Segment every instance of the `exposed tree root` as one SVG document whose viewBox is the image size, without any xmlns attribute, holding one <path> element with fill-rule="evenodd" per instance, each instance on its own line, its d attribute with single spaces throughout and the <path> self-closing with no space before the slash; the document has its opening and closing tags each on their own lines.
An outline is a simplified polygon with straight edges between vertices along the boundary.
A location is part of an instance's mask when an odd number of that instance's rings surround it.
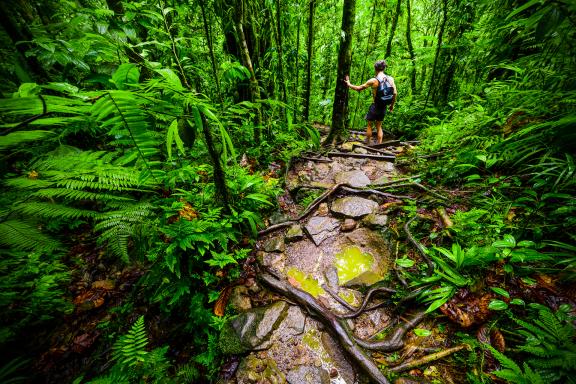
<svg viewBox="0 0 576 384">
<path fill-rule="evenodd" d="M 417 213 L 416 215 L 406 222 L 403 228 L 408 238 L 413 245 L 417 248 L 420 253 L 422 257 L 427 263 L 428 267 L 427 275 L 430 277 L 434 270 L 434 266 L 431 261 L 427 255 L 427 251 L 425 247 L 414 238 L 409 229 L 409 225 L 418 217 Z"/>
<path fill-rule="evenodd" d="M 327 154 L 328 157 L 349 157 L 360 158 L 377 160 L 395 162 L 393 161 L 397 158 L 395 156 L 377 155 L 364 154 L 352 153 L 338 152 L 332 151 Z"/>
<path fill-rule="evenodd" d="M 401 180 L 397 180 L 388 184 L 373 187 L 379 190 L 386 189 L 404 187 L 415 187 L 419 188 L 432 195 L 442 200 L 448 200 L 448 198 L 419 183 L 413 181 L 408 183 L 396 184 L 395 183 Z M 409 180 L 411 179 L 403 179 L 403 181 Z"/>
<path fill-rule="evenodd" d="M 299 156 L 299 159 L 312 161 L 326 163 L 330 163 L 334 161 L 328 158 L 317 157 Z"/>
<path fill-rule="evenodd" d="M 335 315 L 339 318 L 353 318 L 357 317 L 364 312 L 372 310 L 380 307 L 389 303 L 386 301 L 374 304 L 368 308 L 367 305 L 372 296 L 377 293 L 382 292 L 392 293 L 396 293 L 396 290 L 386 287 L 376 287 L 369 290 L 366 294 L 361 305 L 357 308 L 351 305 L 344 300 L 333 290 L 324 283 L 321 287 L 328 293 L 339 303 L 345 307 L 349 310 L 354 312 L 346 314 L 341 314 Z"/>
<path fill-rule="evenodd" d="M 353 147 L 353 149 L 357 147 L 362 148 L 367 150 L 385 155 L 391 156 L 395 156 L 395 153 L 389 151 L 378 149 L 373 147 L 360 144 L 353 144 L 352 149 Z"/>
<path fill-rule="evenodd" d="M 416 313 L 412 319 L 397 327 L 382 341 L 373 342 L 369 342 L 356 338 L 354 339 L 361 347 L 372 350 L 376 350 L 384 352 L 389 352 L 401 349 L 404 345 L 403 339 L 407 332 L 414 328 L 426 315 L 426 311 L 421 311 Z"/>
<path fill-rule="evenodd" d="M 409 177 L 393 180 L 379 185 L 380 186 L 375 187 L 376 189 L 389 186 L 392 185 L 406 181 L 409 181 L 421 177 L 421 175 L 419 173 L 418 175 L 414 175 Z"/>
<path fill-rule="evenodd" d="M 388 370 L 391 372 L 400 372 L 431 362 L 442 358 L 459 351 L 465 349 L 469 349 L 469 345 L 464 344 L 454 347 L 450 348 L 434 353 L 425 356 L 419 359 L 415 360 L 393 367 Z"/>
<path fill-rule="evenodd" d="M 342 190 L 348 192 L 356 194 L 374 194 L 380 196 L 391 198 L 400 199 L 398 200 L 407 199 L 414 200 L 414 198 L 410 196 L 398 195 L 391 194 L 379 191 L 380 190 L 372 189 L 359 189 L 348 187 L 342 187 Z"/>
<path fill-rule="evenodd" d="M 376 365 L 365 353 L 358 345 L 350 335 L 349 331 L 345 323 L 328 310 L 323 307 L 310 295 L 293 287 L 288 283 L 277 278 L 267 272 L 261 272 L 260 277 L 264 283 L 279 293 L 290 298 L 303 307 L 307 308 L 311 313 L 316 315 L 332 332 L 338 339 L 340 344 L 353 360 L 369 377 L 374 382 L 380 384 L 388 384 L 389 382 Z"/>
</svg>

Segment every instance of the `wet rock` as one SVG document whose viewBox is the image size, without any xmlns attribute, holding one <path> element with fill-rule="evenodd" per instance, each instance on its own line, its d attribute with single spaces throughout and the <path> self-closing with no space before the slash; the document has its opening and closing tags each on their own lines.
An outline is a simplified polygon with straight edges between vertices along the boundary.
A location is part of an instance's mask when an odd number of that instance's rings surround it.
<svg viewBox="0 0 576 384">
<path fill-rule="evenodd" d="M 229 301 L 231 307 L 238 312 L 244 312 L 252 308 L 251 300 L 248 293 L 248 287 L 241 285 L 233 288 Z"/>
<path fill-rule="evenodd" d="M 286 378 L 287 383 L 292 384 L 330 384 L 330 378 L 328 372 L 323 369 L 319 367 L 305 365 L 301 365 L 287 373 Z"/>
<path fill-rule="evenodd" d="M 331 267 L 330 267 L 324 272 L 324 276 L 327 284 L 330 288 L 335 290 L 338 288 L 339 284 L 338 276 L 336 268 L 333 266 Z"/>
<path fill-rule="evenodd" d="M 321 203 L 318 208 L 316 213 L 317 213 L 318 216 L 325 216 L 329 214 L 329 210 L 328 205 L 327 203 Z"/>
<path fill-rule="evenodd" d="M 285 317 L 288 309 L 288 304 L 283 301 L 280 301 L 268 306 L 252 309 L 237 316 L 231 319 L 225 323 L 221 331 L 219 341 L 221 349 L 224 354 L 240 354 L 250 350 L 257 350 L 262 348 L 262 344 L 266 342 Z"/>
<path fill-rule="evenodd" d="M 381 228 L 386 226 L 388 222 L 388 215 L 369 214 L 362 219 L 362 224 L 367 227 L 370 228 L 376 229 L 377 228 Z"/>
<path fill-rule="evenodd" d="M 276 236 L 271 238 L 264 243 L 264 250 L 267 252 L 284 252 L 286 248 L 285 249 L 285 245 L 284 238 L 281 236 Z"/>
<path fill-rule="evenodd" d="M 304 236 L 301 226 L 297 224 L 293 224 L 288 230 L 285 236 L 285 241 L 288 242 L 296 241 L 301 240 Z"/>
<path fill-rule="evenodd" d="M 291 219 L 289 215 L 279 210 L 278 210 L 271 215 L 269 219 L 271 225 L 272 225 L 288 221 L 292 220 Z"/>
<path fill-rule="evenodd" d="M 340 147 L 342 151 L 349 152 L 353 150 L 354 145 L 361 144 L 363 144 L 357 141 L 346 141 L 348 142 L 344 142 Z"/>
<path fill-rule="evenodd" d="M 256 253 L 257 259 L 261 266 L 265 266 L 269 268 L 278 273 L 283 274 L 286 266 L 286 256 L 284 253 L 268 252 L 263 252 L 261 251 Z"/>
<path fill-rule="evenodd" d="M 357 224 L 355 220 L 348 218 L 346 218 L 344 222 L 341 226 L 341 231 L 346 232 L 347 232 L 351 231 L 355 229 Z"/>
<path fill-rule="evenodd" d="M 340 284 L 347 287 L 360 286 L 369 286 L 383 279 L 383 275 L 384 269 L 381 260 L 378 260 L 372 253 L 366 252 L 356 245 L 343 247 L 340 252 L 335 255 L 336 260 L 335 263 L 338 273 Z"/>
<path fill-rule="evenodd" d="M 293 336 L 302 334 L 304 331 L 306 318 L 300 307 L 296 306 L 290 306 L 288 310 L 285 318 L 274 333 L 274 338 L 281 341 L 285 341 L 289 339 Z"/>
<path fill-rule="evenodd" d="M 321 337 L 322 343 L 324 347 L 329 354 L 336 369 L 331 370 L 330 375 L 333 378 L 340 376 L 343 381 L 347 384 L 355 384 L 355 372 L 352 366 L 345 357 L 342 351 L 340 346 L 331 336 L 324 332 Z M 342 381 L 337 381 L 341 383 Z"/>
<path fill-rule="evenodd" d="M 370 180 L 363 171 L 357 170 L 352 170 L 354 171 L 343 172 L 336 174 L 335 179 L 336 183 L 344 183 L 348 184 L 353 187 L 357 188 L 361 188 L 366 186 L 370 184 Z"/>
<path fill-rule="evenodd" d="M 354 153 L 363 154 L 368 154 L 368 152 L 365 148 L 357 147 L 356 148 L 355 147 L 353 151 Z"/>
<path fill-rule="evenodd" d="M 349 196 L 347 197 L 341 198 L 334 201 L 331 208 L 332 212 L 336 214 L 355 219 L 358 219 L 374 212 L 378 209 L 379 205 L 374 201 L 356 196 Z"/>
<path fill-rule="evenodd" d="M 339 228 L 340 222 L 338 219 L 330 217 L 320 217 L 316 216 L 311 218 L 305 227 L 306 232 L 307 232 L 317 246 L 321 244 L 325 239 L 335 234 L 335 231 Z"/>
</svg>

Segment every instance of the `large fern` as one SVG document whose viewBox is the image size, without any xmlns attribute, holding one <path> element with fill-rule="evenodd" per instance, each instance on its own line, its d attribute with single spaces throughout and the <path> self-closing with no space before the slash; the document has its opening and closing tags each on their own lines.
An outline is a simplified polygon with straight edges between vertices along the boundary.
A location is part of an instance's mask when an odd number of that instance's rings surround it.
<svg viewBox="0 0 576 384">
<path fill-rule="evenodd" d="M 148 343 L 148 339 L 145 328 L 144 317 L 140 316 L 130 329 L 127 334 L 121 336 L 114 345 L 113 350 L 113 358 L 122 365 L 131 366 L 144 362 L 148 353 L 146 347 Z"/>
</svg>

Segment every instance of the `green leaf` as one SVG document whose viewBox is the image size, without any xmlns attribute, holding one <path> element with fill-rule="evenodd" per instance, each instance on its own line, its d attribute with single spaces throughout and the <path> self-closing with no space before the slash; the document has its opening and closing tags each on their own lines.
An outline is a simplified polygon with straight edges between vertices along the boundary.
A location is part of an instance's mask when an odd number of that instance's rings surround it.
<svg viewBox="0 0 576 384">
<path fill-rule="evenodd" d="M 420 337 L 426 337 L 431 335 L 433 333 L 429 330 L 420 328 L 416 328 L 418 329 L 414 329 L 415 336 L 416 335 Z"/>
<path fill-rule="evenodd" d="M 409 268 L 413 266 L 415 262 L 412 260 L 408 258 L 404 257 L 404 258 L 396 260 L 396 264 L 400 266 L 400 267 Z"/>
<path fill-rule="evenodd" d="M 516 298 L 514 300 L 513 298 L 510 302 L 511 305 L 515 305 L 524 306 L 525 304 L 525 303 L 522 299 Z"/>
<path fill-rule="evenodd" d="M 508 304 L 506 302 L 499 300 L 496 299 L 491 301 L 488 307 L 490 310 L 499 311 L 505 310 L 508 308 Z"/>
<path fill-rule="evenodd" d="M 510 298 L 510 296 L 508 292 L 505 289 L 497 287 L 490 287 L 491 290 L 498 294 L 507 298 Z"/>
<path fill-rule="evenodd" d="M 501 248 L 513 248 L 516 246 L 516 242 L 514 237 L 512 235 L 506 234 L 502 240 L 498 240 L 492 243 L 493 248 L 494 247 Z"/>
<path fill-rule="evenodd" d="M 138 84 L 140 73 L 139 68 L 135 64 L 129 63 L 124 63 L 119 66 L 112 76 L 111 81 L 116 85 L 117 89 L 121 90 L 125 90 L 129 88 L 129 85 Z"/>
<path fill-rule="evenodd" d="M 167 132 L 167 137 L 166 142 L 168 158 L 170 161 L 172 158 L 172 144 L 174 140 L 180 153 L 183 155 L 185 154 L 184 144 L 179 134 L 178 127 L 178 120 L 174 119 L 170 125 Z"/>
</svg>

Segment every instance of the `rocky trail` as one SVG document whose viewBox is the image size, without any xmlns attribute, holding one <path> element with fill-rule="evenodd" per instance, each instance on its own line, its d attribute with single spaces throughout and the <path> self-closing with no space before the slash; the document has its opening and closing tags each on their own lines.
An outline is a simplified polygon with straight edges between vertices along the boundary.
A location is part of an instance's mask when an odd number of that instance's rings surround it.
<svg viewBox="0 0 576 384">
<path fill-rule="evenodd" d="M 449 341 L 430 331 L 435 325 L 433 319 L 424 313 L 425 307 L 413 301 L 414 295 L 396 268 L 399 240 L 411 245 L 416 261 L 425 270 L 430 264 L 406 225 L 404 234 L 390 225 L 399 206 L 410 200 L 435 193 L 417 182 L 417 175 L 402 175 L 394 164 L 397 155 L 405 151 L 412 144 L 391 140 L 371 147 L 353 139 L 328 152 L 292 161 L 287 173 L 285 194 L 280 197 L 280 210 L 270 218 L 270 225 L 260 233 L 255 260 L 258 278 L 253 284 L 234 287 L 229 303 L 239 313 L 225 324 L 219 342 L 224 352 L 231 356 L 220 379 L 221 383 L 353 384 L 358 383 L 429 383 L 442 376 L 441 382 L 458 382 L 452 366 L 432 363 L 464 347 L 449 348 Z M 404 196 L 390 193 L 390 186 L 406 185 Z M 297 202 L 307 203 L 298 211 Z M 402 377 L 403 373 L 412 370 L 410 376 Z M 420 327 L 419 337 L 413 330 Z"/>
</svg>

